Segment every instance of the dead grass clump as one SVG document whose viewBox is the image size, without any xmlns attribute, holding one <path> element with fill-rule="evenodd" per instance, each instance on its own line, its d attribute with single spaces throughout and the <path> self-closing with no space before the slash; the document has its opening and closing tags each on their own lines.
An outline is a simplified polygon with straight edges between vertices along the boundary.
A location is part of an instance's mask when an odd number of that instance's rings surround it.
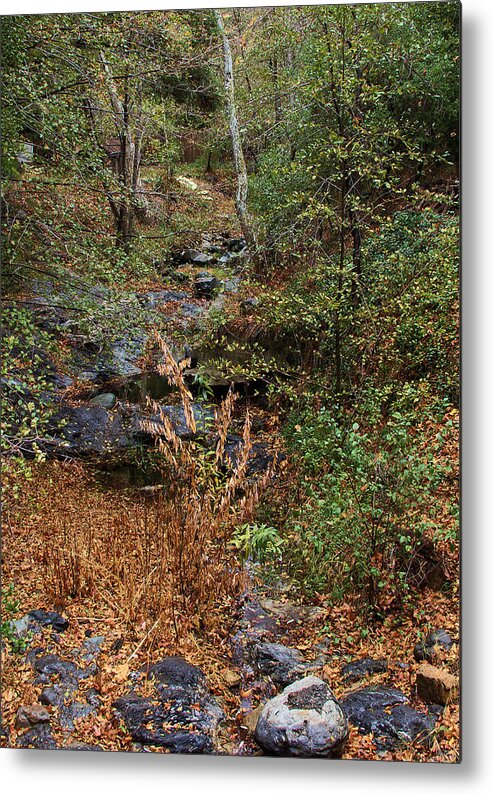
<svg viewBox="0 0 493 795">
<path fill-rule="evenodd" d="M 236 397 L 231 391 L 215 413 L 215 418 L 207 432 L 208 443 L 180 440 L 168 416 L 157 403 L 150 403 L 151 418 L 143 422 L 143 429 L 154 436 L 162 464 L 163 489 L 153 501 L 135 499 L 122 506 L 85 505 L 82 492 L 79 505 L 68 506 L 64 514 L 53 517 L 44 565 L 52 599 L 98 597 L 128 624 L 142 620 L 156 632 L 168 625 L 179 638 L 192 626 L 208 629 L 214 603 L 234 596 L 243 585 L 243 576 L 229 540 L 235 527 L 251 521 L 261 491 L 270 477 L 270 470 L 258 481 L 250 482 L 246 475 L 251 446 L 249 415 L 245 419 L 241 443 L 234 463 L 225 455 L 225 447 Z M 157 369 L 178 390 L 189 430 L 193 436 L 197 429 L 190 395 L 182 376 L 187 362 L 177 363 L 162 338 L 156 336 L 162 359 Z"/>
</svg>

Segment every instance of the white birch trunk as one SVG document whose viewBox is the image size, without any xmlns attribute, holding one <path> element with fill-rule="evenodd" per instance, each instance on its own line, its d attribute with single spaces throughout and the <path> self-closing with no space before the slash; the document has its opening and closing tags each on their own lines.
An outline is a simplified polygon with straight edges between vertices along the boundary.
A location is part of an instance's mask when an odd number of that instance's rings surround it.
<svg viewBox="0 0 493 795">
<path fill-rule="evenodd" d="M 221 12 L 215 8 L 214 13 L 222 39 L 224 71 L 224 82 L 228 120 L 237 180 L 236 209 L 242 232 L 247 242 L 251 246 L 256 244 L 255 237 L 248 217 L 247 206 L 248 184 L 246 167 L 241 142 L 235 104 L 234 81 L 232 56 L 229 41 L 225 31 L 224 24 Z"/>
</svg>

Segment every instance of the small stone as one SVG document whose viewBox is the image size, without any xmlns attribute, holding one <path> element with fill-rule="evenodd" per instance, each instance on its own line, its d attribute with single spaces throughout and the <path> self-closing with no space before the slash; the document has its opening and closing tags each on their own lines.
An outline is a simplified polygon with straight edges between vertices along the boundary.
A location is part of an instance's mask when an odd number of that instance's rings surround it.
<svg viewBox="0 0 493 795">
<path fill-rule="evenodd" d="M 438 629 L 428 634 L 428 636 L 422 641 L 417 643 L 414 648 L 414 657 L 418 662 L 425 661 L 430 661 L 436 656 L 437 652 L 440 647 L 448 651 L 452 647 L 453 642 L 449 634 L 444 629 Z"/>
<path fill-rule="evenodd" d="M 353 682 L 366 676 L 370 676 L 377 673 L 382 673 L 387 671 L 388 665 L 386 660 L 374 660 L 370 658 L 365 658 L 345 665 L 342 669 L 342 676 L 346 682 Z"/>
<path fill-rule="evenodd" d="M 193 256 L 192 263 L 195 265 L 199 265 L 206 264 L 211 261 L 211 257 L 203 253 L 198 253 L 194 258 Z"/>
<path fill-rule="evenodd" d="M 44 705 L 33 705 L 31 706 L 21 706 L 18 710 L 16 716 L 15 725 L 17 729 L 24 728 L 29 728 L 40 723 L 47 723 L 50 719 L 50 714 Z"/>
<path fill-rule="evenodd" d="M 240 725 L 248 730 L 252 734 L 254 734 L 260 717 L 264 708 L 263 703 L 249 713 L 242 717 Z"/>
<path fill-rule="evenodd" d="M 416 682 L 418 695 L 421 700 L 429 704 L 440 704 L 445 706 L 446 704 L 457 702 L 459 690 L 459 678 L 451 674 L 445 669 L 441 669 L 426 662 L 423 662 L 418 669 Z"/>
<path fill-rule="evenodd" d="M 238 672 L 227 668 L 222 671 L 222 677 L 227 686 L 233 688 L 238 686 L 241 682 L 241 677 Z"/>
<path fill-rule="evenodd" d="M 194 281 L 194 291 L 197 298 L 211 298 L 219 286 L 219 280 L 215 276 L 208 274 L 210 275 L 200 276 Z"/>
<path fill-rule="evenodd" d="M 90 400 L 91 405 L 99 406 L 106 409 L 111 409 L 115 407 L 116 401 L 116 396 L 112 393 L 101 393 Z"/>
<path fill-rule="evenodd" d="M 55 611 L 33 610 L 28 613 L 29 617 L 42 626 L 49 626 L 57 632 L 63 632 L 68 628 L 69 624 L 68 620 Z"/>
</svg>

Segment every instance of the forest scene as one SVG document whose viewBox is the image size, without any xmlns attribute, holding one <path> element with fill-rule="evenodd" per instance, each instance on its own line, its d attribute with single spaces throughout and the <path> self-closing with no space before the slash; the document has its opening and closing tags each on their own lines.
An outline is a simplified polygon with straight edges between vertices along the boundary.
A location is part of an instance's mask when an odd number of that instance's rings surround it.
<svg viewBox="0 0 493 795">
<path fill-rule="evenodd" d="M 460 762 L 459 351 L 460 3 L 451 1 L 1 16 L 2 246 L 2 552 L 1 561 L 2 747 L 450 763 Z"/>
</svg>

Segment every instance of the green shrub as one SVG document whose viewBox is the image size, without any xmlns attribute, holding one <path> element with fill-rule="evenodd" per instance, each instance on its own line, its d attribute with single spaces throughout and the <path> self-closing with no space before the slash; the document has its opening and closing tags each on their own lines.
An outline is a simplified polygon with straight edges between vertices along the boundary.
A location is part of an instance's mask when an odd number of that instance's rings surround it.
<svg viewBox="0 0 493 795">
<path fill-rule="evenodd" d="M 392 582 L 397 594 L 403 595 L 409 584 L 410 565 L 424 535 L 440 535 L 442 507 L 436 497 L 442 483 L 452 472 L 451 463 L 438 456 L 454 426 L 450 419 L 431 445 L 425 446 L 413 412 L 399 412 L 395 406 L 384 420 L 367 415 L 364 428 L 358 422 L 335 418 L 332 411 L 324 407 L 317 412 L 308 411 L 291 419 L 287 429 L 288 444 L 299 463 L 305 500 L 303 506 L 288 518 L 288 532 L 296 538 L 296 544 L 289 547 L 289 555 L 293 567 L 309 590 L 329 588 L 334 596 L 340 596 L 347 590 L 363 592 L 372 607 L 379 603 L 379 592 Z M 456 517 L 454 506 L 449 506 L 449 513 Z"/>
</svg>

